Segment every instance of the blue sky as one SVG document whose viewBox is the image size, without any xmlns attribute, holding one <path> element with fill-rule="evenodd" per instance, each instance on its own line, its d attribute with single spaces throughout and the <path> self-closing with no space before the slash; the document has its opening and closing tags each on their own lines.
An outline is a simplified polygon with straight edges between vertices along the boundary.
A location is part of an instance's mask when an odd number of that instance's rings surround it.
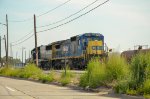
<svg viewBox="0 0 150 99">
<path fill-rule="evenodd" d="M 133 49 L 134 45 L 150 45 L 150 0 L 110 0 L 110 1 L 97 9 L 73 22 L 53 30 L 44 32 L 38 34 L 38 45 L 45 45 L 51 43 L 51 42 L 60 40 L 67 39 L 72 36 L 84 33 L 90 32 L 94 32 L 103 34 L 105 38 L 105 41 L 110 48 L 114 48 L 117 51 L 122 51 L 130 49 Z M 12 42 L 16 41 L 24 36 L 33 30 L 33 14 L 39 15 L 61 4 L 68 0 L 0 0 L 0 22 L 5 23 L 5 15 L 8 14 L 9 26 L 9 41 Z M 52 23 L 70 15 L 70 14 L 74 13 L 78 11 L 95 0 L 71 0 L 71 1 L 57 9 L 49 13 L 37 18 L 37 27 L 40 26 Z M 23 43 L 13 47 L 13 56 L 15 57 L 16 52 L 18 52 L 18 57 L 21 57 L 21 48 L 25 46 L 27 53 L 34 47 L 34 37 L 30 38 L 30 39 Z M 63 22 L 65 22 L 89 10 L 94 7 L 100 3 L 104 2 L 106 0 L 100 0 L 82 12 L 67 20 Z M 6 34 L 6 30 L 5 26 L 0 25 L 0 35 L 3 37 L 4 34 Z M 37 31 L 46 29 L 51 28 L 62 23 L 61 23 L 43 28 L 38 28 Z M 27 19 L 31 17 L 31 20 L 24 22 L 10 22 L 15 20 L 17 21 Z M 6 55 L 5 54 L 4 47 L 4 41 L 2 41 L 2 56 Z"/>
</svg>

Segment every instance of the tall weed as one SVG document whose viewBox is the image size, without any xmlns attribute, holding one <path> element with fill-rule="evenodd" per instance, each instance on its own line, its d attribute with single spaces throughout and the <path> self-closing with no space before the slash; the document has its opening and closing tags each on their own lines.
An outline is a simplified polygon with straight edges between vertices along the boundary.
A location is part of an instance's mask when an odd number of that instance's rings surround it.
<svg viewBox="0 0 150 99">
<path fill-rule="evenodd" d="M 66 74 L 64 69 L 61 75 L 60 82 L 63 86 L 64 86 L 70 83 L 71 82 L 71 78 L 74 76 L 72 72 L 71 73 L 70 69 L 68 65 L 66 68 Z"/>
<path fill-rule="evenodd" d="M 135 55 L 132 60 L 131 63 L 132 78 L 135 82 L 133 86 L 129 86 L 132 88 L 136 89 L 140 86 L 143 86 L 143 83 L 148 79 L 150 79 L 150 53 L 140 53 L 136 55 Z M 137 86 L 134 86 L 135 85 Z"/>
<path fill-rule="evenodd" d="M 106 64 L 107 79 L 110 83 L 111 82 L 115 80 L 115 81 L 123 79 L 123 80 L 126 79 L 130 78 L 130 73 L 129 66 L 123 57 L 119 57 L 121 56 L 118 54 L 112 54 L 109 58 L 109 59 Z"/>
<path fill-rule="evenodd" d="M 11 67 L 4 67 L 0 69 L 0 74 L 4 76 L 10 76 L 17 77 L 20 72 L 20 69 L 16 69 Z"/>
<path fill-rule="evenodd" d="M 38 79 L 41 74 L 42 74 L 42 70 L 39 68 L 34 64 L 28 64 L 28 66 L 27 64 L 23 70 L 22 68 L 22 71 L 19 75 L 19 77 L 25 78 L 29 78 Z"/>
<path fill-rule="evenodd" d="M 95 59 L 93 59 L 89 62 L 86 73 L 83 74 L 80 79 L 80 86 L 84 87 L 88 86 L 92 88 L 95 88 L 101 85 L 104 85 L 105 83 L 105 76 L 106 78 L 105 74 L 106 76 L 105 68 L 105 64 L 99 62 L 101 61 L 97 58 Z"/>
</svg>

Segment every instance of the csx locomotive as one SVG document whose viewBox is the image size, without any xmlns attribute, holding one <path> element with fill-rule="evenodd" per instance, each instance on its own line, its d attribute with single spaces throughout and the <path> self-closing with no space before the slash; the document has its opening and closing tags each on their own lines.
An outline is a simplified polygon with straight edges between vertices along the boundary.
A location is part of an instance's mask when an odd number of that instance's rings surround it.
<svg viewBox="0 0 150 99">
<path fill-rule="evenodd" d="M 92 58 L 90 57 L 99 56 L 100 58 L 108 56 L 107 55 L 107 45 L 106 47 L 104 41 L 104 37 L 102 34 L 98 33 L 85 33 L 81 35 L 78 35 L 74 36 L 69 39 L 55 42 L 51 43 L 47 45 L 42 45 L 38 47 L 38 58 L 39 66 L 44 69 L 54 68 L 55 69 L 60 69 L 64 67 L 66 61 L 66 63 L 71 67 L 69 68 L 78 69 L 82 69 L 86 68 L 88 61 Z M 35 49 L 35 47 L 31 52 L 32 58 L 34 62 L 36 58 Z"/>
</svg>

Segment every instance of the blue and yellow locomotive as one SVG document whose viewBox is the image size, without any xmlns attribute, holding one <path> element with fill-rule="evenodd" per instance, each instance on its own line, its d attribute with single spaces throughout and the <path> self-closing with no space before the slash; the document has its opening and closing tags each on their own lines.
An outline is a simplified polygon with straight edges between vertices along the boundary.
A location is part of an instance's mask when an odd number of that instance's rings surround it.
<svg viewBox="0 0 150 99">
<path fill-rule="evenodd" d="M 39 59 L 39 66 L 43 68 L 50 68 L 52 67 L 58 69 L 63 68 L 64 64 L 65 64 L 64 59 L 66 59 L 67 63 L 70 67 L 70 68 L 77 69 L 82 69 L 86 68 L 86 65 L 91 58 L 92 57 L 97 56 L 102 57 L 106 57 L 107 55 L 107 46 L 105 46 L 104 41 L 104 37 L 102 34 L 98 33 L 85 33 L 81 35 L 78 35 L 74 36 L 69 39 L 60 41 L 54 42 L 45 46 L 42 46 L 44 45 L 38 47 L 38 55 L 40 56 Z M 34 48 L 31 52 L 33 59 L 34 61 L 35 59 L 35 50 Z"/>
</svg>

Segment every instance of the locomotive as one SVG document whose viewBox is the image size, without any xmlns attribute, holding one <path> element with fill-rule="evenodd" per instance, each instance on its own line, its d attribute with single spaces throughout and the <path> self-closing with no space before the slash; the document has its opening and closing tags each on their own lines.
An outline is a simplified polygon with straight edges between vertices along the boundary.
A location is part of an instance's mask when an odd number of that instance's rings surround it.
<svg viewBox="0 0 150 99">
<path fill-rule="evenodd" d="M 53 42 L 47 45 L 42 45 L 38 47 L 38 57 L 39 67 L 43 68 L 44 69 L 51 69 L 49 68 L 59 69 L 64 68 L 66 62 L 70 67 L 72 69 L 85 69 L 89 60 L 93 57 L 101 57 L 99 58 L 107 57 L 108 48 L 104 42 L 104 37 L 102 34 L 98 33 L 85 33 L 83 34 L 74 36 L 69 39 Z M 32 58 L 35 63 L 36 56 L 35 51 L 35 47 L 31 52 Z"/>
</svg>

